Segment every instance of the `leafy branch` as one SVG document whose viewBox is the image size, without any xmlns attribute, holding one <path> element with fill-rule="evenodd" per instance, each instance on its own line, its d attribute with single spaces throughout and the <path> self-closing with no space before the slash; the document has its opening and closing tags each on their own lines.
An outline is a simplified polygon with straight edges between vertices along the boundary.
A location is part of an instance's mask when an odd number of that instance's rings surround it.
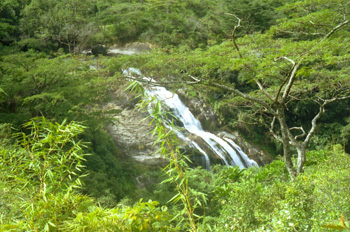
<svg viewBox="0 0 350 232">
<path fill-rule="evenodd" d="M 194 191 L 189 185 L 187 173 L 189 169 L 188 163 L 191 162 L 189 158 L 180 151 L 180 143 L 176 135 L 178 128 L 174 125 L 173 120 L 169 123 L 169 118 L 174 118 L 174 116 L 169 112 L 163 110 L 162 103 L 153 97 L 149 97 L 140 83 L 136 81 L 130 83 L 127 89 L 131 89 L 139 96 L 144 96 L 140 103 L 139 108 L 143 109 L 147 108 L 151 105 L 153 105 L 152 109 L 148 111 L 152 119 L 150 123 L 156 125 L 152 131 L 152 136 L 156 135 L 157 137 L 153 145 L 160 144 L 160 147 L 157 152 L 169 159 L 169 164 L 162 170 L 170 177 L 161 183 L 171 183 L 175 184 L 178 193 L 169 200 L 169 202 L 177 203 L 177 202 L 181 201 L 184 208 L 183 211 L 177 214 L 174 219 L 178 217 L 184 212 L 187 216 L 188 222 L 192 232 L 198 232 L 197 221 L 202 218 L 194 213 L 196 208 L 205 206 L 207 201 L 204 193 Z"/>
</svg>

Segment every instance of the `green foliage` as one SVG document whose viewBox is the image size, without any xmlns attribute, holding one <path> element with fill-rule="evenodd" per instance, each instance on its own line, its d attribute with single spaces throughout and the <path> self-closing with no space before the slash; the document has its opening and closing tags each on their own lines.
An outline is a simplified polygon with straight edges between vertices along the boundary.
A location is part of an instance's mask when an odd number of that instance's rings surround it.
<svg viewBox="0 0 350 232">
<path fill-rule="evenodd" d="M 87 129 L 85 134 L 81 137 L 86 141 L 92 141 L 87 151 L 94 155 L 88 157 L 86 162 L 84 163 L 89 171 L 90 175 L 84 178 L 83 179 L 85 184 L 83 187 L 82 191 L 88 195 L 93 197 L 102 205 L 112 207 L 118 202 L 124 198 L 129 197 L 134 199 L 136 186 L 136 177 L 140 172 L 136 164 L 129 158 L 122 155 L 122 151 L 115 147 L 114 142 L 106 131 L 100 128 L 101 129 Z"/>
<path fill-rule="evenodd" d="M 275 161 L 269 165 L 261 169 L 249 169 L 242 173 L 239 179 L 232 181 L 227 181 L 225 185 L 221 185 L 217 186 L 217 197 L 216 201 L 222 205 L 220 215 L 217 219 L 217 225 L 218 231 L 264 231 L 268 230 L 283 231 L 324 231 L 321 226 L 328 224 L 333 221 L 338 221 L 341 214 L 347 217 L 350 212 L 347 202 L 349 201 L 349 189 L 343 187 L 350 177 L 349 166 L 349 156 L 339 153 L 332 154 L 330 151 L 325 150 L 323 151 L 315 151 L 307 153 L 307 158 L 310 162 L 306 166 L 306 172 L 293 182 L 289 180 L 283 161 Z"/>
<path fill-rule="evenodd" d="M 201 94 L 208 97 L 226 125 L 229 124 L 236 129 L 240 129 L 252 137 L 258 137 L 257 130 L 264 138 L 270 128 L 273 116 L 257 103 L 246 100 L 227 90 L 216 90 L 210 87 L 219 83 L 223 86 L 238 90 L 243 93 L 260 100 L 273 107 L 286 87 L 287 79 L 293 68 L 300 61 L 300 66 L 296 72 L 295 80 L 287 98 L 285 108 L 286 120 L 288 128 L 301 127 L 307 132 L 311 127 L 311 121 L 319 111 L 324 99 L 342 99 L 349 95 L 349 54 L 348 29 L 350 24 L 346 15 L 349 5 L 342 1 L 331 1 L 328 5 L 327 1 L 296 1 L 278 9 L 284 19 L 278 21 L 274 27 L 264 33 L 254 33 L 236 39 L 239 48 L 238 52 L 230 40 L 207 48 L 189 51 L 181 47 L 177 49 L 157 50 L 153 54 L 143 55 L 138 58 L 140 62 L 133 61 L 131 67 L 138 67 L 145 75 L 164 82 L 173 82 L 174 89 L 195 81 L 189 76 L 194 76 L 202 87 L 197 87 Z M 343 127 L 347 125 L 346 119 L 349 115 L 349 106 L 348 101 L 343 99 L 326 106 L 327 114 L 318 120 L 321 124 L 325 122 L 330 125 L 322 125 L 316 134 L 327 134 L 316 137 L 313 142 L 313 148 L 318 148 L 331 140 L 338 143 L 347 139 L 339 136 Z M 289 27 L 286 23 L 295 20 L 297 27 Z M 237 33 L 246 28 L 242 18 L 241 27 L 237 28 Z M 334 20 L 328 25 L 328 18 L 331 14 Z M 272 143 L 264 139 L 261 144 Z M 274 129 L 278 132 L 280 126 L 276 125 Z M 118 58 L 118 62 L 122 62 L 123 58 Z M 319 35 L 312 35 L 316 30 Z M 285 34 L 288 26 L 289 34 Z M 257 5 L 266 3 L 256 2 Z M 290 12 L 289 7 L 295 10 Z M 330 132 L 335 128 L 336 132 Z M 295 136 L 298 131 L 294 130 Z M 304 32 L 309 34 L 304 36 Z"/>
<path fill-rule="evenodd" d="M 27 48 L 32 48 L 38 50 L 43 50 L 48 47 L 56 48 L 60 45 L 66 47 L 69 52 L 78 52 L 88 45 L 96 28 L 93 24 L 88 21 L 88 17 L 93 17 L 93 7 L 94 5 L 92 1 L 68 1 L 64 0 L 58 1 L 44 1 L 32 0 L 29 4 L 25 6 L 21 13 L 20 29 L 24 38 L 19 42 L 20 46 Z"/>
<path fill-rule="evenodd" d="M 81 187 L 82 183 L 81 179 L 84 175 L 84 167 L 81 162 L 85 160 L 82 141 L 76 141 L 77 136 L 83 132 L 84 127 L 75 122 L 52 123 L 44 118 L 36 118 L 23 126 L 31 132 L 27 135 L 21 132 L 14 135 L 18 138 L 18 144 L 14 146 L 1 146 L 0 155 L 0 231 L 126 231 L 178 231 L 170 221 L 172 217 L 167 211 L 166 207 L 158 208 L 158 202 L 152 201 L 145 203 L 141 200 L 132 207 L 119 206 L 113 209 L 104 209 L 97 207 L 91 198 L 80 194 L 75 190 Z"/>
<path fill-rule="evenodd" d="M 327 114 L 322 117 L 312 144 L 313 149 L 340 142 L 332 150 L 311 151 L 307 153 L 304 173 L 291 182 L 284 164 L 280 159 L 265 167 L 244 170 L 228 167 L 213 167 L 212 172 L 188 167 L 188 158 L 181 153 L 179 143 L 171 130 L 164 128 L 163 120 L 167 115 L 156 102 L 153 121 L 157 124 L 155 131 L 164 154 L 172 160 L 165 172 L 169 175 L 161 186 L 154 187 L 155 196 L 161 202 L 176 190 L 175 204 L 169 204 L 169 209 L 157 207 L 157 201 L 139 202 L 130 207 L 106 208 L 97 207 L 92 199 L 77 193 L 80 191 L 96 198 L 100 205 L 112 207 L 123 198 L 134 199 L 143 194 L 136 191 L 135 176 L 144 172 L 123 156 L 104 129 L 111 112 L 101 110 L 101 106 L 111 91 L 118 88 L 121 70 L 131 67 L 140 68 L 145 75 L 162 81 L 175 83 L 172 88 L 180 88 L 185 83 L 194 81 L 190 76 L 197 78 L 203 86 L 194 85 L 189 93 L 195 98 L 199 94 L 212 104 L 224 124 L 241 130 L 261 144 L 271 143 L 266 137 L 271 116 L 253 103 L 243 100 L 230 92 L 209 87 L 213 83 L 219 83 L 260 99 L 267 99 L 255 84 L 258 79 L 268 94 L 278 97 L 280 87 L 293 66 L 292 61 L 302 60 L 285 110 L 288 126 L 301 126 L 307 130 L 323 99 L 349 96 L 349 26 L 348 19 L 349 3 L 344 0 L 286 1 L 239 0 L 235 1 L 204 0 L 166 1 L 153 0 L 141 1 L 108 0 L 77 1 L 4 0 L 0 2 L 0 142 L 0 231 L 173 231 L 177 230 L 222 231 L 320 231 L 350 227 L 345 220 L 350 218 L 349 200 L 349 156 L 342 152 L 349 149 L 349 99 L 327 105 Z M 147 41 L 164 47 L 143 55 L 88 61 L 79 57 L 59 56 L 54 52 L 61 47 L 70 52 L 78 52 L 99 43 L 125 43 L 137 40 Z M 17 137 L 19 144 L 13 145 L 14 139 L 10 131 L 32 118 L 42 115 L 65 123 L 57 124 L 41 118 L 27 123 Z M 228 39 L 238 22 L 236 16 L 241 19 L 241 25 L 236 32 L 236 42 L 240 48 L 239 53 Z M 86 150 L 93 155 L 85 157 L 76 136 L 90 142 Z M 80 179 L 84 171 L 82 165 L 86 165 L 91 175 L 83 177 L 86 185 L 82 187 Z M 89 63 L 99 67 L 108 65 L 108 70 L 89 70 Z M 25 52 L 20 53 L 9 44 L 16 45 Z M 78 124 L 74 120 L 84 121 L 88 129 Z M 270 146 L 278 154 L 282 147 Z M 51 55 L 35 52 L 30 48 L 46 52 Z M 177 216 L 174 220 L 168 211 Z"/>
<path fill-rule="evenodd" d="M 315 1 L 298 1 L 286 4 L 277 10 L 289 16 L 280 20 L 280 26 L 273 28 L 279 36 L 291 37 L 295 39 L 312 39 L 323 36 L 329 32 L 334 26 L 344 21 L 344 14 L 349 8 L 346 0 L 335 1 L 337 0 L 319 0 Z M 332 22 L 328 22 L 330 18 L 332 18 Z M 348 31 L 343 31 L 348 34 Z"/>
<path fill-rule="evenodd" d="M 350 213 L 348 205 L 349 197 L 348 181 L 350 177 L 349 166 L 349 155 L 328 150 L 320 150 L 307 152 L 307 162 L 305 166 L 305 173 L 300 175 L 295 181 L 291 181 L 283 161 L 279 159 L 264 167 L 240 170 L 236 167 L 224 167 L 219 165 L 212 167 L 212 171 L 204 170 L 199 168 L 186 171 L 189 187 L 195 192 L 205 193 L 207 204 L 202 208 L 198 208 L 195 212 L 200 215 L 205 215 L 198 225 L 199 231 L 304 231 L 326 231 L 327 225 L 333 225 L 332 228 L 344 226 L 339 221 L 340 215 L 347 219 Z M 177 212 L 181 209 L 175 205 L 169 205 L 169 212 Z M 169 193 L 164 191 L 164 195 Z"/>
<path fill-rule="evenodd" d="M 205 194 L 190 187 L 188 174 L 190 159 L 180 151 L 180 144 L 175 131 L 179 129 L 174 125 L 174 121 L 169 122 L 169 118 L 175 118 L 172 114 L 163 109 L 162 103 L 156 99 L 147 95 L 143 87 L 136 81 L 130 83 L 127 89 L 131 89 L 137 93 L 144 95 L 139 107 L 142 109 L 151 105 L 153 106 L 150 115 L 152 119 L 150 123 L 155 125 L 151 135 L 158 135 L 154 143 L 155 144 L 161 144 L 158 152 L 170 161 L 168 165 L 162 170 L 170 177 L 166 179 L 161 183 L 170 183 L 174 185 L 177 192 L 177 194 L 168 201 L 175 203 L 181 202 L 183 207 L 175 216 L 175 218 L 179 218 L 184 230 L 190 228 L 191 231 L 198 231 L 197 221 L 202 217 L 196 214 L 195 210 L 200 207 L 206 207 L 207 199 Z M 184 215 L 188 216 L 186 221 Z"/>
<path fill-rule="evenodd" d="M 71 196 L 75 189 L 82 185 L 81 178 L 84 175 L 82 162 L 85 160 L 83 150 L 84 145 L 80 141 L 76 141 L 76 137 L 83 132 L 84 127 L 74 122 L 67 123 L 66 120 L 61 124 L 51 122 L 43 118 L 37 118 L 23 125 L 30 131 L 29 135 L 22 133 L 15 134 L 18 139 L 18 145 L 15 149 L 2 148 L 1 153 L 1 188 L 2 196 L 1 200 L 2 216 L 2 224 L 6 224 L 0 229 L 13 227 L 19 229 L 23 228 L 47 231 L 52 227 L 56 227 L 63 217 L 68 217 L 72 215 L 70 204 L 74 201 L 82 201 L 85 199 L 77 195 Z"/>
<path fill-rule="evenodd" d="M 93 231 L 133 231 L 137 232 L 146 231 L 160 231 L 164 232 L 171 231 L 179 231 L 176 227 L 169 222 L 172 217 L 167 212 L 167 208 L 165 207 L 159 208 L 157 201 L 142 202 L 142 199 L 131 207 L 123 207 L 112 209 L 102 209 L 98 207 L 92 207 L 86 212 L 79 212 L 74 219 L 65 223 L 65 231 L 86 231 L 84 232 Z"/>
<path fill-rule="evenodd" d="M 273 0 L 262 2 L 258 0 L 250 1 L 241 0 L 232 2 L 227 0 L 211 0 L 199 1 L 195 0 L 175 1 L 170 0 L 162 1 L 157 0 L 137 1 L 112 0 L 107 2 L 98 0 L 88 1 L 84 0 L 76 1 L 61 0 L 57 1 L 48 0 L 44 2 L 39 0 L 24 1 L 12 0 L 6 0 L 0 7 L 0 12 L 3 16 L 0 22 L 0 40 L 9 43 L 14 43 L 25 50 L 30 48 L 42 51 L 63 47 L 70 52 L 78 52 L 85 48 L 101 43 L 125 43 L 138 40 L 151 42 L 164 46 L 172 46 L 185 45 L 191 48 L 202 47 L 222 41 L 230 36 L 233 27 L 236 23 L 236 18 L 232 14 L 238 15 L 246 25 L 242 34 L 266 30 L 282 15 L 274 13 L 275 8 L 288 1 L 279 1 Z"/>
<path fill-rule="evenodd" d="M 100 60 L 84 60 L 80 57 L 74 57 L 65 55 L 49 59 L 45 54 L 30 51 L 3 56 L 0 68 L 3 75 L 0 81 L 0 87 L 6 90 L 6 94 L 2 94 L 0 122 L 12 124 L 14 128 L 19 129 L 19 125 L 32 117 L 43 116 L 60 121 L 67 117 L 67 121 L 78 120 L 83 121 L 88 128 L 80 137 L 90 143 L 88 152 L 95 155 L 87 157 L 85 164 L 91 172 L 92 176 L 84 178 L 86 182 L 83 191 L 91 196 L 98 198 L 102 205 L 114 205 L 128 194 L 133 192 L 136 187 L 134 179 L 136 175 L 136 170 L 130 162 L 116 148 L 109 134 L 105 131 L 104 126 L 108 123 L 112 123 L 111 117 L 118 112 L 101 107 L 109 97 L 110 91 L 114 90 L 118 85 L 117 81 L 107 76 L 103 70 L 90 70 L 88 66 L 91 62 L 94 66 Z"/>
<path fill-rule="evenodd" d="M 347 225 L 346 224 L 345 220 L 342 214 L 340 219 L 341 225 L 332 224 L 324 225 L 321 227 L 333 229 L 335 230 L 338 230 L 349 231 L 350 227 Z"/>
</svg>

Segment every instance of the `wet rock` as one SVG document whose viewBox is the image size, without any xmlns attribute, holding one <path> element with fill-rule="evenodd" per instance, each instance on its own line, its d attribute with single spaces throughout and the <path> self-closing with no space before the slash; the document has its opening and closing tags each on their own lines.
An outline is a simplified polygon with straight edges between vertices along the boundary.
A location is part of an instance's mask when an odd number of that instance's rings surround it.
<svg viewBox="0 0 350 232">
<path fill-rule="evenodd" d="M 95 46 L 91 49 L 91 53 L 96 56 L 101 55 L 107 55 L 107 48 L 106 50 L 105 46 L 101 45 L 97 45 Z"/>
<path fill-rule="evenodd" d="M 176 92 L 184 103 L 201 123 L 203 129 L 207 131 L 216 131 L 220 124 L 218 118 L 213 109 L 210 105 L 206 103 L 204 99 L 200 97 L 188 97 L 188 93 L 186 89 L 181 89 Z"/>
</svg>

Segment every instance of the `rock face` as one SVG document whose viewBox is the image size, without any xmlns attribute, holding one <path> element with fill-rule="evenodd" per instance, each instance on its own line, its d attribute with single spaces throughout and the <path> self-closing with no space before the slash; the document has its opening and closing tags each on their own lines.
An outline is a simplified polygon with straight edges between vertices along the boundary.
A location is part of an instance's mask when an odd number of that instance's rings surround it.
<svg viewBox="0 0 350 232">
<path fill-rule="evenodd" d="M 123 151 L 125 155 L 130 156 L 138 162 L 148 165 L 163 165 L 168 162 L 166 159 L 155 153 L 159 147 L 153 145 L 155 138 L 150 135 L 153 128 L 150 124 L 150 119 L 145 119 L 149 114 L 140 112 L 136 107 L 137 100 L 134 99 L 133 96 L 129 96 L 121 91 L 116 94 L 114 101 L 107 104 L 105 107 L 110 110 L 117 110 L 121 113 L 115 115 L 116 123 L 108 126 L 108 130 L 112 136 L 117 146 Z"/>
<path fill-rule="evenodd" d="M 201 123 L 203 129 L 207 131 L 216 131 L 220 124 L 217 116 L 214 111 L 203 99 L 199 97 L 195 98 L 191 98 L 187 97 L 188 93 L 183 89 L 176 91 L 180 98 Z"/>
</svg>

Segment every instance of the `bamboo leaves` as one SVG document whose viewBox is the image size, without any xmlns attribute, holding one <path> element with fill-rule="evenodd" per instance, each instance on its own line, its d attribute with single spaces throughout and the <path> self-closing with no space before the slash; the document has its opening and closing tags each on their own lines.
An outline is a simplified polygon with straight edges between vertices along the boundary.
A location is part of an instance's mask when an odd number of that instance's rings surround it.
<svg viewBox="0 0 350 232">
<path fill-rule="evenodd" d="M 174 124 L 174 115 L 163 107 L 161 101 L 147 95 L 142 86 L 137 82 L 135 81 L 130 83 L 127 89 L 133 90 L 137 93 L 144 93 L 143 101 L 142 99 L 139 107 L 143 108 L 151 106 L 149 111 L 152 118 L 151 122 L 155 125 L 152 134 L 157 136 L 154 144 L 161 145 L 158 151 L 165 157 L 169 159 L 169 164 L 162 170 L 170 177 L 166 179 L 161 183 L 171 183 L 176 186 L 177 194 L 170 199 L 169 202 L 175 203 L 182 202 L 183 209 L 173 218 L 187 216 L 187 222 L 191 231 L 198 231 L 198 222 L 202 217 L 194 213 L 198 207 L 204 207 L 206 204 L 206 198 L 205 194 L 194 190 L 189 186 L 188 177 L 189 164 L 191 161 L 187 155 L 180 151 L 180 142 L 176 135 L 176 131 L 179 130 Z M 179 222 L 181 223 L 184 218 Z"/>
</svg>

